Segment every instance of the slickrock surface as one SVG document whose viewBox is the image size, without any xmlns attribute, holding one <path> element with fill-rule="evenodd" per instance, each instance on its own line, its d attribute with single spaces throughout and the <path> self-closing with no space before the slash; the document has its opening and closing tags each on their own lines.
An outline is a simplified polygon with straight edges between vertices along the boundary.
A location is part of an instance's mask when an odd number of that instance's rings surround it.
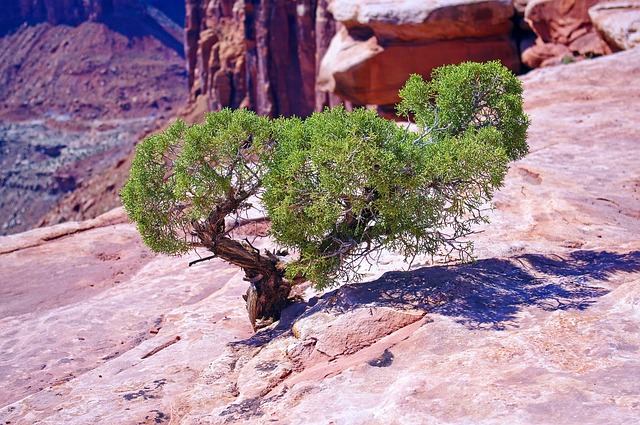
<svg viewBox="0 0 640 425">
<path fill-rule="evenodd" d="M 640 128 L 633 106 L 640 100 L 640 50 L 636 49 L 588 61 L 535 71 L 523 77 L 527 111 L 531 116 L 530 155 L 512 166 L 504 189 L 496 196 L 492 224 L 476 237 L 478 262 L 466 265 L 416 264 L 410 269 L 393 255 L 384 256 L 367 281 L 313 297 L 289 308 L 275 327 L 252 335 L 241 297 L 246 286 L 236 269 L 214 261 L 186 267 L 191 258 L 155 256 L 142 247 L 134 229 L 118 209 L 93 221 L 56 226 L 0 239 L 0 345 L 0 424 L 158 423 L 207 424 L 239 423 L 256 424 L 506 424 L 636 424 L 640 412 L 640 170 L 636 153 Z"/>
</svg>

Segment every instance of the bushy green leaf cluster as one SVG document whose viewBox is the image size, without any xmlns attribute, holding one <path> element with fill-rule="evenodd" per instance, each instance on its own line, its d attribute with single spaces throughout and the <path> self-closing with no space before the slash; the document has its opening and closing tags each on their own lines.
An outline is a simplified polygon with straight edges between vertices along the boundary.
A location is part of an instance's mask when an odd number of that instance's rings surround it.
<svg viewBox="0 0 640 425">
<path fill-rule="evenodd" d="M 460 137 L 467 131 L 478 131 L 483 128 L 491 127 L 498 131 L 500 145 L 511 160 L 521 159 L 529 150 L 526 142 L 529 120 L 522 108 L 522 90 L 521 83 L 513 73 L 496 61 L 486 63 L 468 62 L 457 65 L 447 65 L 434 70 L 428 83 L 419 75 L 413 74 L 399 93 L 402 100 L 398 106 L 398 114 L 402 116 L 413 116 L 421 132 L 428 134 L 429 139 L 436 142 L 450 136 Z"/>
<path fill-rule="evenodd" d="M 271 124 L 269 120 L 247 110 L 224 109 L 219 112 L 208 114 L 204 123 L 188 127 L 183 121 L 179 120 L 165 131 L 147 138 L 137 147 L 130 174 L 130 178 L 121 192 L 121 199 L 130 218 L 136 223 L 144 242 L 155 252 L 170 254 L 183 254 L 199 243 L 191 238 L 192 223 L 207 219 L 212 212 L 225 208 L 232 214 L 247 208 L 249 198 L 259 192 L 262 176 L 265 171 L 265 159 L 271 151 Z"/>
<path fill-rule="evenodd" d="M 522 90 L 518 79 L 498 62 L 468 63 L 436 69 L 429 83 L 414 74 L 400 92 L 399 113 L 415 121 L 419 131 L 411 131 L 379 117 L 375 111 L 360 109 L 348 111 L 341 106 L 312 114 L 308 119 L 291 118 L 267 119 L 243 110 L 226 110 L 208 115 L 204 124 L 188 127 L 180 121 L 162 133 L 145 140 L 138 149 L 129 180 L 121 195 L 130 217 L 135 221 L 146 243 L 155 251 L 181 254 L 199 242 L 189 239 L 190 227 L 216 211 L 235 212 L 245 207 L 249 196 L 259 196 L 272 224 L 271 232 L 277 243 L 292 250 L 298 257 L 287 266 L 289 277 L 302 275 L 321 288 L 356 276 L 361 260 L 375 261 L 375 255 L 383 249 L 397 250 L 407 257 L 444 252 L 470 255 L 470 245 L 464 238 L 473 232 L 474 225 L 486 221 L 486 203 L 503 183 L 509 162 L 526 155 L 528 118 L 522 111 Z"/>
</svg>

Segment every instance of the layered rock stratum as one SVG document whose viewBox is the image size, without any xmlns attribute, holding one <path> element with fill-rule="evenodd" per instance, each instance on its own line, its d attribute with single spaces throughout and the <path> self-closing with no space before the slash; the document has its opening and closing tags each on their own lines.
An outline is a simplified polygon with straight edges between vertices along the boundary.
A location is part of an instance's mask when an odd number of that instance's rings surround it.
<svg viewBox="0 0 640 425">
<path fill-rule="evenodd" d="M 636 424 L 640 409 L 640 176 L 635 153 L 640 127 L 632 105 L 640 101 L 640 50 L 635 49 L 600 58 L 531 72 L 523 78 L 526 111 L 531 115 L 530 154 L 511 168 L 504 188 L 497 194 L 491 224 L 475 237 L 478 262 L 464 265 L 441 264 L 424 258 L 410 266 L 394 255 L 384 255 L 363 283 L 349 285 L 324 294 L 304 293 L 306 299 L 286 310 L 280 323 L 253 335 L 241 296 L 247 287 L 237 269 L 215 261 L 186 266 L 193 258 L 158 257 L 147 250 L 120 209 L 90 221 L 68 223 L 0 238 L 0 407 L 0 424 L 156 423 L 209 424 L 237 423 L 328 424 L 447 423 Z"/>
<path fill-rule="evenodd" d="M 621 1 L 610 1 L 598 4 L 589 9 L 589 16 L 594 26 L 603 39 L 606 40 L 610 47 L 615 51 L 631 49 L 640 45 L 640 0 L 623 0 Z"/>
<path fill-rule="evenodd" d="M 295 115 L 306 116 L 330 103 L 328 95 L 316 92 L 315 83 L 318 63 L 335 31 L 335 23 L 326 9 L 327 0 L 267 1 L 246 2 L 235 0 L 186 0 L 185 47 L 193 107 L 198 115 L 204 110 L 217 110 L 223 107 L 247 107 L 260 114 L 274 117 Z"/>
<path fill-rule="evenodd" d="M 458 63 L 468 60 L 483 62 L 490 60 L 499 60 L 513 71 L 520 71 L 520 62 L 516 44 L 512 37 L 514 7 L 510 0 L 481 1 L 470 0 L 450 0 L 426 2 L 409 0 L 397 1 L 360 1 L 332 0 L 328 7 L 334 18 L 343 25 L 333 38 L 320 64 L 318 80 L 318 87 L 358 104 L 393 105 L 400 101 L 398 91 L 404 84 L 410 74 L 415 73 L 428 77 L 433 69 L 444 64 Z"/>
<path fill-rule="evenodd" d="M 191 107 L 198 115 L 204 110 L 216 110 L 226 106 L 234 108 L 247 107 L 268 116 L 290 115 L 307 116 L 312 112 L 344 101 L 358 105 L 390 105 L 398 100 L 397 93 L 411 73 L 421 73 L 427 78 L 433 68 L 444 64 L 470 60 L 485 61 L 498 59 L 514 71 L 521 70 L 518 45 L 522 30 L 513 26 L 514 7 L 511 0 L 499 0 L 379 1 L 306 0 L 292 1 L 187 0 L 186 38 L 185 43 L 191 91 Z"/>
<path fill-rule="evenodd" d="M 524 19 L 537 37 L 530 46 L 523 46 L 522 61 L 527 66 L 533 68 L 556 65 L 562 62 L 576 61 L 595 56 L 605 55 L 615 51 L 628 49 L 637 44 L 636 32 L 639 24 L 638 11 L 639 3 L 635 0 L 624 1 L 598 0 L 532 0 L 527 2 L 524 12 Z"/>
</svg>

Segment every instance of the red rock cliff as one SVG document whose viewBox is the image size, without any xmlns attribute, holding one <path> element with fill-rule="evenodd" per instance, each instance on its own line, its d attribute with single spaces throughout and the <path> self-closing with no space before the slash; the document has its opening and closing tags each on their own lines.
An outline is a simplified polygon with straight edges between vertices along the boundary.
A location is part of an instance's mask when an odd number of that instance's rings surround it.
<svg viewBox="0 0 640 425">
<path fill-rule="evenodd" d="M 262 115 L 274 116 L 295 114 L 305 116 L 331 102 L 330 95 L 316 92 L 315 85 L 318 64 L 335 31 L 335 23 L 326 10 L 326 0 L 269 1 L 265 0 L 240 1 L 228 0 L 186 0 L 185 48 L 192 98 L 209 110 L 219 109 L 225 106 L 250 108 Z"/>
<path fill-rule="evenodd" d="M 511 39 L 513 6 L 510 0 L 494 0 L 487 2 L 472 0 L 449 0 L 428 8 L 418 1 L 384 2 L 321 0 L 186 0 L 185 49 L 193 111 L 218 110 L 223 107 L 247 107 L 267 116 L 292 115 L 306 116 L 315 110 L 347 100 L 358 105 L 373 104 L 391 107 L 397 100 L 397 91 L 413 71 L 428 76 L 432 68 L 443 64 L 471 60 L 481 61 L 499 59 L 512 69 L 519 70 L 520 64 L 515 42 Z M 192 113 L 194 119 L 202 118 Z"/>
</svg>

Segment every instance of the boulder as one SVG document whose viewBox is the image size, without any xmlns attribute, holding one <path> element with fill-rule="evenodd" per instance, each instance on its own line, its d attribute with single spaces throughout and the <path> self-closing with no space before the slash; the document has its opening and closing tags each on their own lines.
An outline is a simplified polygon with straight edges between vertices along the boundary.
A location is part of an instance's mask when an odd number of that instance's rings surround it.
<svg viewBox="0 0 640 425">
<path fill-rule="evenodd" d="M 467 60 L 476 61 L 485 61 L 493 59 L 500 59 L 504 65 L 513 70 L 519 69 L 519 62 L 516 48 L 510 40 L 500 38 L 456 40 L 443 40 L 413 45 L 395 45 L 381 46 L 374 37 L 364 41 L 354 39 L 345 28 L 337 33 L 322 61 L 317 84 L 320 89 L 331 92 L 358 105 L 374 104 L 379 105 L 387 105 L 399 102 L 398 92 L 412 73 L 421 74 L 428 77 L 433 69 L 448 63 L 459 63 Z"/>
<path fill-rule="evenodd" d="M 525 12 L 525 19 L 531 28 L 540 39 L 545 43 L 552 42 L 564 44 L 568 44 L 577 38 L 587 33 L 592 27 L 588 13 L 588 9 L 602 0 L 531 0 L 527 5 Z"/>
<path fill-rule="evenodd" d="M 545 43 L 537 39 L 534 45 L 523 51 L 522 56 L 522 62 L 531 68 L 537 68 L 545 66 L 554 65 L 560 62 L 564 58 L 568 57 L 573 58 L 573 54 L 567 45 L 559 43 Z"/>
<path fill-rule="evenodd" d="M 575 56 L 579 59 L 587 57 L 607 54 L 611 51 L 604 41 L 600 38 L 593 27 L 588 12 L 589 8 L 601 0 L 531 0 L 526 6 L 524 18 L 537 37 L 536 43 L 524 51 L 522 55 L 523 63 L 531 68 L 560 63 L 563 57 L 567 55 Z M 564 45 L 567 49 L 559 46 Z"/>
<path fill-rule="evenodd" d="M 331 0 L 328 5 L 328 9 L 333 15 L 334 19 L 342 23 L 350 33 L 359 35 L 368 34 L 374 35 L 380 43 L 408 41 L 420 41 L 445 40 L 461 38 L 479 38 L 503 35 L 511 30 L 512 24 L 510 20 L 513 14 L 512 2 L 503 0 L 438 0 L 434 1 L 404 0 L 399 1 L 389 0 L 374 1 L 368 0 Z"/>
<path fill-rule="evenodd" d="M 424 314 L 419 311 L 405 311 L 383 306 L 369 305 L 359 305 L 357 298 L 354 303 L 356 307 L 348 311 L 330 310 L 317 311 L 310 315 L 296 321 L 292 328 L 293 335 L 304 344 L 308 342 L 312 342 L 316 350 L 330 358 L 351 354 L 371 345 L 383 337 L 392 333 L 419 320 Z"/>
<path fill-rule="evenodd" d="M 329 11 L 344 25 L 334 37 L 321 63 L 317 84 L 321 90 L 332 92 L 359 105 L 373 104 L 387 105 L 399 102 L 398 91 L 412 72 L 428 77 L 433 69 L 443 64 L 458 63 L 466 60 L 483 61 L 498 59 L 515 72 L 520 68 L 516 46 L 509 38 L 512 25 L 513 5 L 508 1 L 449 1 L 427 2 L 406 1 L 398 2 L 384 1 L 380 2 L 364 1 L 353 2 L 336 0 L 329 3 Z"/>
<path fill-rule="evenodd" d="M 614 1 L 598 4 L 590 8 L 588 12 L 593 24 L 601 37 L 607 42 L 611 49 L 615 51 L 630 49 L 640 45 L 640 0 L 624 0 L 622 1 Z"/>
</svg>

